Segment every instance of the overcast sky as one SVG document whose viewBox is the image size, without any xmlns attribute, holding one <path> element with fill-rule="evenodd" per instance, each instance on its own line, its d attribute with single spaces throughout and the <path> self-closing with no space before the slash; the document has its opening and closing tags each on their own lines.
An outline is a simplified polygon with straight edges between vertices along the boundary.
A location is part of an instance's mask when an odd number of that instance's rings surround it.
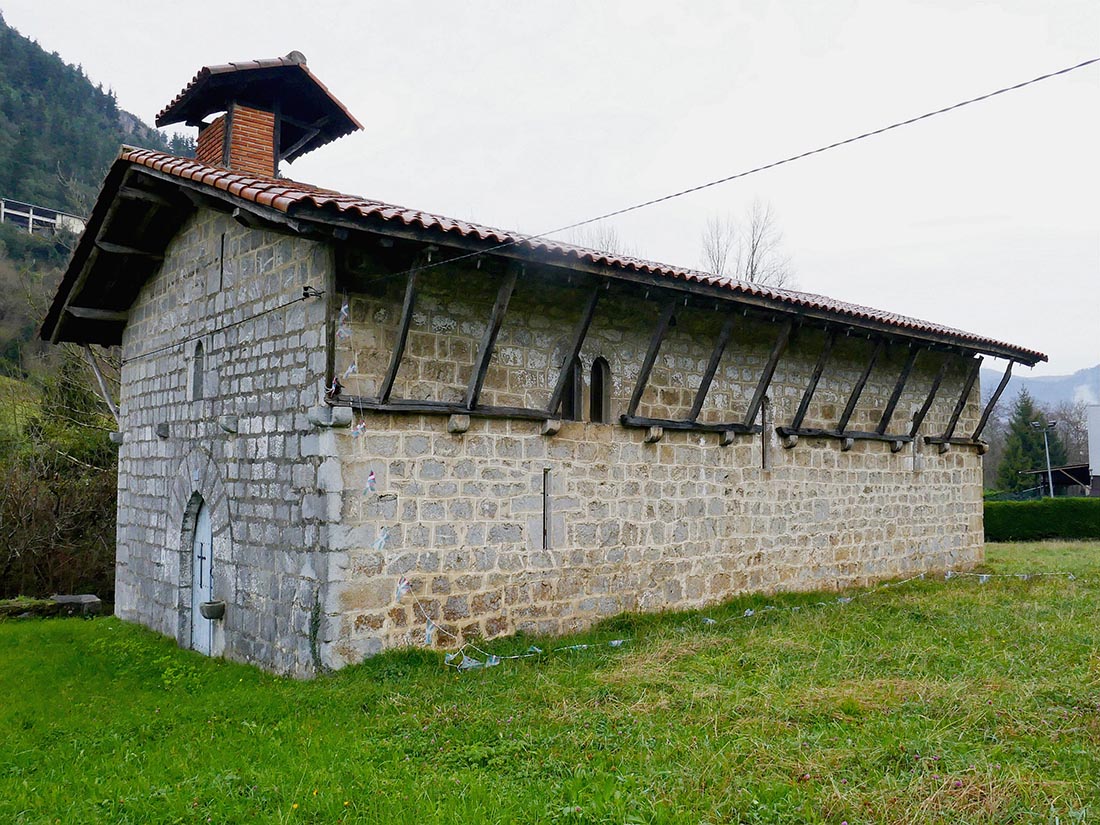
<svg viewBox="0 0 1100 825">
<path fill-rule="evenodd" d="M 526 232 L 539 232 L 778 159 L 1100 55 L 1100 4 L 1094 0 L 805 2 L 425 2 L 146 2 L 0 0 L 6 22 L 116 91 L 120 105 L 148 122 L 205 65 L 303 51 L 311 69 L 366 127 L 283 168 L 287 176 L 347 192 Z M 798 288 L 946 324 L 1043 351 L 1051 358 L 1031 374 L 1063 374 L 1100 363 L 1100 66 L 1093 66 L 927 122 L 633 214 L 614 223 L 618 236 L 639 256 L 699 267 L 702 229 L 711 215 L 741 215 L 757 197 L 773 207 L 794 266 Z"/>
</svg>

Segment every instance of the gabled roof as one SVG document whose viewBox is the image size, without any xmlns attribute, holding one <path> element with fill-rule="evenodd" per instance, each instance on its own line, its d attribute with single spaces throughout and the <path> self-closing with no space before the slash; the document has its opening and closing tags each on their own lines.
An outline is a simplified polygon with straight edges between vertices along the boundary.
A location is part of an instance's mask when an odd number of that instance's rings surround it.
<svg viewBox="0 0 1100 825">
<path fill-rule="evenodd" d="M 179 122 L 197 125 L 208 115 L 225 110 L 235 101 L 254 108 L 278 112 L 280 117 L 280 146 L 291 147 L 303 142 L 285 157 L 289 162 L 333 140 L 361 129 L 361 125 L 310 71 L 301 52 L 294 51 L 283 57 L 246 61 L 203 67 L 186 87 L 156 116 L 155 125 L 163 126 Z"/>
<path fill-rule="evenodd" d="M 159 263 L 115 261 L 95 239 L 108 230 L 111 217 L 127 197 L 135 197 L 133 187 L 122 186 L 127 175 L 142 174 L 258 212 L 263 217 L 355 229 L 378 234 L 399 236 L 551 266 L 578 269 L 606 278 L 634 280 L 747 304 L 777 312 L 956 347 L 1032 365 L 1048 358 L 1042 353 L 938 324 L 809 293 L 757 285 L 689 269 L 525 235 L 282 179 L 257 177 L 153 151 L 124 147 L 108 177 L 42 328 L 42 337 L 51 340 L 84 340 L 99 343 L 118 343 L 125 320 L 121 315 Z M 90 305 L 120 313 L 118 320 L 97 322 L 89 317 L 59 325 L 65 306 L 83 306 Z M 145 254 L 162 252 L 183 217 L 165 223 L 147 222 L 156 248 L 142 247 Z M 117 269 L 128 262 L 129 276 Z"/>
</svg>

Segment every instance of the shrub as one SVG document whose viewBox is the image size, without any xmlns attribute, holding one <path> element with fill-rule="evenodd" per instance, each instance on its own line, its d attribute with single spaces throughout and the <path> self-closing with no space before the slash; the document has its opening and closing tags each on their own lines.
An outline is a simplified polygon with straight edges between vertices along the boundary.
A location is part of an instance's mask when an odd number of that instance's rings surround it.
<svg viewBox="0 0 1100 825">
<path fill-rule="evenodd" d="M 108 601 L 114 600 L 114 565 L 116 477 L 112 471 L 75 472 L 71 469 L 45 468 L 35 462 L 12 461 L 2 468 L 7 478 L 0 488 L 0 524 L 4 537 L 0 550 L 0 599 L 19 595 L 48 596 L 54 593 L 93 593 Z"/>
<path fill-rule="evenodd" d="M 985 520 L 985 537 L 987 541 L 1031 541 L 1045 539 L 1100 539 L 1100 498 L 1045 498 L 1032 501 L 1008 501 L 986 502 L 984 506 Z"/>
</svg>

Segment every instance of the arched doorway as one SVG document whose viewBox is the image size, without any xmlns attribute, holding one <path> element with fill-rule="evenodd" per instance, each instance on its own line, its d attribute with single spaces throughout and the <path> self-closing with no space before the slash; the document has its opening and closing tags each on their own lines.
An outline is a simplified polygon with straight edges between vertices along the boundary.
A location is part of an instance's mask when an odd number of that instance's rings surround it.
<svg viewBox="0 0 1100 825">
<path fill-rule="evenodd" d="M 209 656 L 212 651 L 213 622 L 202 616 L 200 606 L 213 598 L 212 576 L 213 572 L 212 529 L 209 509 L 202 498 L 196 494 L 197 502 L 192 502 L 191 507 L 197 504 L 192 542 L 191 632 L 190 636 L 191 648 Z"/>
</svg>

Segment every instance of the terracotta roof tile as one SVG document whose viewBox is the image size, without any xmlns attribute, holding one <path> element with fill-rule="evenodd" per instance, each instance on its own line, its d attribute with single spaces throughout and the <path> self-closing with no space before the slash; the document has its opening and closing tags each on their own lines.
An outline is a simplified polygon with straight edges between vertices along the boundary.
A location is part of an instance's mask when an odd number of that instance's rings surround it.
<svg viewBox="0 0 1100 825">
<path fill-rule="evenodd" d="M 119 159 L 189 180 L 194 180 L 284 213 L 290 213 L 300 205 L 331 209 L 345 217 L 383 220 L 497 244 L 514 244 L 516 248 L 544 252 L 613 269 L 628 270 L 681 281 L 717 287 L 738 294 L 766 299 L 791 309 L 808 309 L 848 318 L 855 322 L 872 322 L 916 333 L 927 333 L 954 339 L 961 345 L 982 346 L 1011 351 L 1029 364 L 1047 358 L 1042 353 L 931 322 L 809 293 L 757 285 L 694 270 L 622 255 L 615 255 L 543 238 L 530 238 L 521 233 L 507 231 L 333 191 L 284 179 L 270 179 L 244 175 L 230 170 L 206 166 L 194 160 L 177 158 L 149 150 L 124 147 Z"/>
</svg>

